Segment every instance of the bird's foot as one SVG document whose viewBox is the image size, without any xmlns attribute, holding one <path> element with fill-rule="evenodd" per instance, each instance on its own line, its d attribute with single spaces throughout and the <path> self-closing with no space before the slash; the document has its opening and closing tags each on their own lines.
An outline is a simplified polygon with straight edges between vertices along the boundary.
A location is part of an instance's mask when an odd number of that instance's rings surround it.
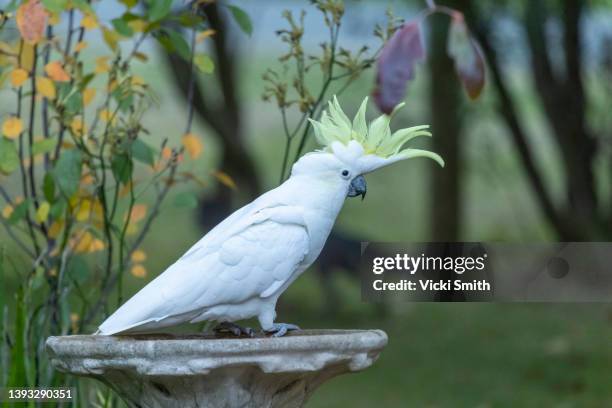
<svg viewBox="0 0 612 408">
<path fill-rule="evenodd" d="M 272 337 L 281 337 L 285 335 L 289 331 L 298 330 L 300 329 L 297 325 L 285 323 L 273 323 L 273 325 L 271 329 L 266 330 L 264 331 L 268 334 L 272 334 Z"/>
<path fill-rule="evenodd" d="M 252 328 L 248 327 L 243 327 L 237 324 L 230 322 L 222 322 L 216 326 L 213 330 L 216 334 L 229 333 L 233 334 L 234 336 L 239 337 L 244 335 L 250 337 L 254 337 L 255 332 Z"/>
</svg>

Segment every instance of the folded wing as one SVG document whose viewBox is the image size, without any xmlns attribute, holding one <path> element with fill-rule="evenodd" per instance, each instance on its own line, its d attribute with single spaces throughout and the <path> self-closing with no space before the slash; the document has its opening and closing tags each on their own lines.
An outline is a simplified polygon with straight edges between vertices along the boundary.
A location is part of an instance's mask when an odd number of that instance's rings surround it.
<svg viewBox="0 0 612 408">
<path fill-rule="evenodd" d="M 210 232 L 183 256 L 122 306 L 99 327 L 101 334 L 108 334 L 167 326 L 192 320 L 210 308 L 225 304 L 239 305 L 255 297 L 266 298 L 273 296 L 289 281 L 300 267 L 311 246 L 301 207 L 278 205 L 246 213 L 230 224 Z"/>
</svg>

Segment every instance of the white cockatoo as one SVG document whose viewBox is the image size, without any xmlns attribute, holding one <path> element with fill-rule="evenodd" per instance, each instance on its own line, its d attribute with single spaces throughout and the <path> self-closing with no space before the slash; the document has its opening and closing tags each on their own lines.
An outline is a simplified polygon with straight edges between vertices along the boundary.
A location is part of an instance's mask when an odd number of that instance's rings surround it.
<svg viewBox="0 0 612 408">
<path fill-rule="evenodd" d="M 431 158 L 443 166 L 444 162 L 440 156 L 432 152 L 404 147 L 405 143 L 418 136 L 431 136 L 425 125 L 399 130 L 392 134 L 389 125 L 391 117 L 402 105 L 398 105 L 391 115 L 382 115 L 367 125 L 365 116 L 367 97 L 362 103 L 353 121 L 349 120 L 334 97 L 319 121 L 311 120 L 316 139 L 324 148 L 305 154 L 293 165 L 290 176 L 285 182 L 233 213 L 204 236 L 179 259 L 125 303 L 99 326 L 98 334 L 105 335 L 127 332 L 145 332 L 186 322 L 216 321 L 221 323 L 220 327 L 237 334 L 252 334 L 252 330 L 243 328 L 232 322 L 257 317 L 264 332 L 279 336 L 299 327 L 291 324 L 275 323 L 275 307 L 279 296 L 318 258 L 346 198 L 366 194 L 366 183 L 363 175 L 398 161 L 418 157 Z"/>
</svg>

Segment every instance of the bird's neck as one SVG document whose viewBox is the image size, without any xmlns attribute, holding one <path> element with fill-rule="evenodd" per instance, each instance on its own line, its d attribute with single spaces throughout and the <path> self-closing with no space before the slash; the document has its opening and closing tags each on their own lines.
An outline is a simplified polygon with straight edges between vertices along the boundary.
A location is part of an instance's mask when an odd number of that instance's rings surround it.
<svg viewBox="0 0 612 408">
<path fill-rule="evenodd" d="M 328 217 L 335 219 L 341 209 L 347 195 L 348 187 L 340 181 L 334 178 L 324 178 L 305 175 L 292 175 L 282 186 L 286 191 L 289 202 L 289 204 L 301 206 L 310 210 L 323 213 Z"/>
</svg>

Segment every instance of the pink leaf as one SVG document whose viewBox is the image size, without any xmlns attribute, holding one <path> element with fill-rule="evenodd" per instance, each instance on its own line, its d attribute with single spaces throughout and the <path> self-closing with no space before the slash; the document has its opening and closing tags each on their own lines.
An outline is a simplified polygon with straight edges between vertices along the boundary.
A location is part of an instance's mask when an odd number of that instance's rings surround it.
<svg viewBox="0 0 612 408">
<path fill-rule="evenodd" d="M 407 82 L 413 79 L 415 74 L 415 64 L 425 58 L 425 52 L 423 46 L 419 21 L 414 21 L 405 24 L 392 36 L 384 47 L 378 60 L 376 83 L 376 87 L 373 93 L 375 101 L 379 109 L 383 112 L 389 114 L 398 103 L 404 98 Z"/>
<path fill-rule="evenodd" d="M 454 60 L 456 72 L 464 87 L 470 99 L 474 100 L 480 95 L 485 83 L 485 73 L 484 60 L 479 46 L 469 33 L 462 14 L 458 13 L 453 15 L 448 35 L 447 46 L 447 54 Z"/>
</svg>

